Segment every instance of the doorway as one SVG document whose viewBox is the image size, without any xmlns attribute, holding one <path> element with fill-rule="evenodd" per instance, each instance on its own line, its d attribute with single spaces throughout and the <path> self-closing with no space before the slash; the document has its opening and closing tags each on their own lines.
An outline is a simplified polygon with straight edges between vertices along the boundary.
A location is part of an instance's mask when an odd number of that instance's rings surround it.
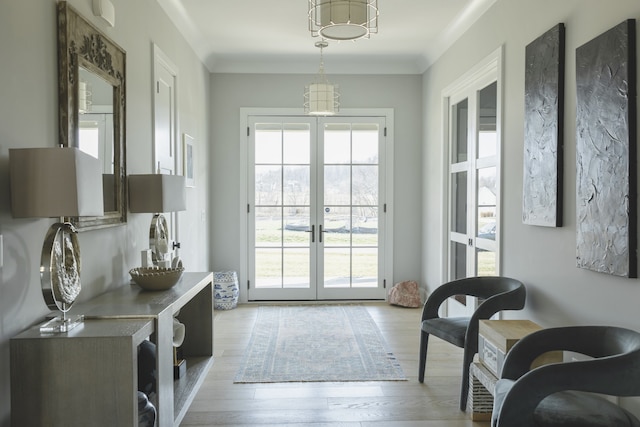
<svg viewBox="0 0 640 427">
<path fill-rule="evenodd" d="M 247 123 L 247 277 L 248 300 L 320 300 L 385 299 L 386 243 L 388 225 L 385 215 L 387 196 L 385 117 L 363 117 L 249 116 Z"/>
</svg>

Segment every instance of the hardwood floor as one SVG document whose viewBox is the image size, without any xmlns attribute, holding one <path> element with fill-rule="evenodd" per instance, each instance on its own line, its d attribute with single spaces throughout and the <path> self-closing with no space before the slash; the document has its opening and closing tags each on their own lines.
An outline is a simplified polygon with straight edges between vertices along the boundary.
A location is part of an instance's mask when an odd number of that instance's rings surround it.
<svg viewBox="0 0 640 427">
<path fill-rule="evenodd" d="M 468 413 L 458 410 L 458 400 L 462 354 L 459 349 L 436 338 L 430 338 L 425 384 L 420 384 L 417 380 L 419 321 L 421 310 L 391 306 L 385 303 L 364 303 L 383 334 L 390 349 L 400 361 L 408 381 L 395 382 L 232 384 L 259 308 L 253 304 L 239 305 L 236 309 L 228 311 L 216 311 L 214 325 L 214 365 L 180 426 L 275 426 L 402 427 L 489 427 L 489 422 L 472 422 Z"/>
</svg>

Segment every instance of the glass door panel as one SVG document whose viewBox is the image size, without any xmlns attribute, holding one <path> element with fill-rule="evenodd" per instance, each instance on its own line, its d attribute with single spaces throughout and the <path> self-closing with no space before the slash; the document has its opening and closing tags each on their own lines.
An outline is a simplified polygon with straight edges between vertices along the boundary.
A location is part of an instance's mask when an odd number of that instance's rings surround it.
<svg viewBox="0 0 640 427">
<path fill-rule="evenodd" d="M 323 204 L 318 214 L 322 219 L 320 241 L 322 246 L 324 279 L 318 291 L 319 295 L 325 298 L 366 298 L 375 295 L 380 298 L 385 297 L 381 281 L 379 255 L 380 233 L 378 222 L 380 199 L 380 146 L 382 126 L 377 120 L 372 123 L 346 121 L 342 122 L 333 120 L 322 123 L 321 146 L 323 174 L 322 193 Z M 362 293 L 362 289 L 369 289 L 371 292 Z"/>
<path fill-rule="evenodd" d="M 312 286 L 312 203 L 311 125 L 307 123 L 285 122 L 254 123 L 253 164 L 254 187 L 253 196 L 253 245 L 254 249 L 253 264 L 253 291 L 268 290 L 272 291 L 273 298 L 303 297 L 307 298 L 316 294 Z"/>
<path fill-rule="evenodd" d="M 379 225 L 379 216 L 384 193 L 380 148 L 383 144 L 384 118 L 330 118 L 320 119 L 304 117 L 294 118 L 256 117 L 252 123 L 250 146 L 251 169 L 249 215 L 249 242 L 253 250 L 249 260 L 249 300 L 382 299 L 386 296 L 382 278 L 384 269 L 381 247 L 384 243 L 384 235 Z"/>
</svg>

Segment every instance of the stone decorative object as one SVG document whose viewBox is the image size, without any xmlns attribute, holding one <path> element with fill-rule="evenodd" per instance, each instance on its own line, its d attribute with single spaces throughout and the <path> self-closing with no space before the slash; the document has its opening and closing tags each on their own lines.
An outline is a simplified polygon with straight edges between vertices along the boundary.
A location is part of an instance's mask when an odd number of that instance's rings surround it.
<svg viewBox="0 0 640 427">
<path fill-rule="evenodd" d="M 389 304 L 406 307 L 415 308 L 422 306 L 419 289 L 418 285 L 416 281 L 403 281 L 393 286 L 389 293 Z"/>
<path fill-rule="evenodd" d="M 225 272 L 214 272 L 214 309 L 228 310 L 236 308 L 238 302 L 239 288 L 237 274 L 235 271 L 229 271 Z"/>
</svg>

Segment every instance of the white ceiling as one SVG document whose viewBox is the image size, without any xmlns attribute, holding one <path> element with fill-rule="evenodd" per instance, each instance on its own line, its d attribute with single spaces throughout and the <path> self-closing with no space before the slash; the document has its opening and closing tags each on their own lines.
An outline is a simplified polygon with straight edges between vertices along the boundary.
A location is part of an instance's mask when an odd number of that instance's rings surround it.
<svg viewBox="0 0 640 427">
<path fill-rule="evenodd" d="M 302 0 L 156 0 L 185 37 L 199 57 L 212 73 L 316 73 L 319 62 L 319 49 L 313 45 L 320 39 L 312 37 L 308 27 L 308 1 Z M 368 39 L 344 42 L 331 42 L 324 52 L 324 63 L 329 74 L 421 74 L 432 63 L 497 0 L 378 0 L 379 16 L 379 31 Z"/>
</svg>

